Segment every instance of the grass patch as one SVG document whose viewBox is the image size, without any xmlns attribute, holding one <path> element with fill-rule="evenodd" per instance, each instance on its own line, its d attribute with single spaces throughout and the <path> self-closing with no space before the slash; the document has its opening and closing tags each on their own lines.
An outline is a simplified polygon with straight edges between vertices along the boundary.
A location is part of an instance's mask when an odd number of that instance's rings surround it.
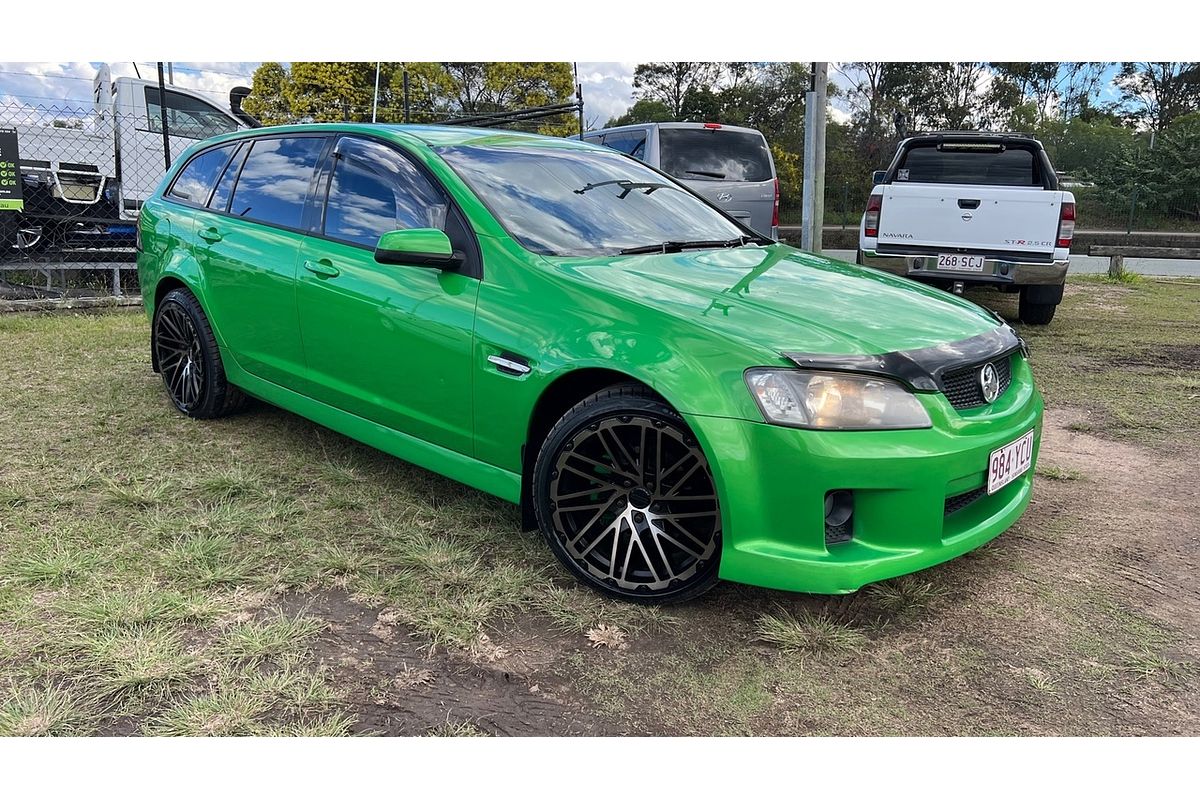
<svg viewBox="0 0 1200 800">
<path fill-rule="evenodd" d="M 900 618 L 912 617 L 928 609 L 945 596 L 947 587 L 928 580 L 919 575 L 906 575 L 895 579 L 875 584 L 868 589 L 868 594 L 877 606 L 892 616 Z"/>
<path fill-rule="evenodd" d="M 1122 666 L 1125 670 L 1144 679 L 1150 679 L 1169 684 L 1182 684 L 1198 672 L 1195 662 L 1177 660 L 1158 652 L 1148 649 L 1129 655 Z"/>
<path fill-rule="evenodd" d="M 83 635 L 81 651 L 85 659 L 85 671 L 89 672 L 103 695 L 137 694 L 162 699 L 172 690 L 185 684 L 198 668 L 200 660 L 187 649 L 180 634 L 174 630 L 148 626 L 140 626 L 129 629 L 112 629 Z"/>
<path fill-rule="evenodd" d="M 90 721 L 95 710 L 80 702 L 68 692 L 50 686 L 15 690 L 0 700 L 0 736 L 6 737 L 67 736 L 85 735 L 91 731 Z"/>
<path fill-rule="evenodd" d="M 456 722 L 449 722 L 431 729 L 427 731 L 426 736 L 435 737 L 486 737 L 490 735 L 474 724 L 466 721 L 458 721 Z"/>
<path fill-rule="evenodd" d="M 840 655 L 858 651 L 866 644 L 867 640 L 864 634 L 844 624 L 837 622 L 822 614 L 817 614 L 805 609 L 793 614 L 782 609 L 775 613 L 763 614 L 757 619 L 756 638 L 774 645 L 783 653 L 821 656 L 828 655 Z"/>
<path fill-rule="evenodd" d="M 217 651 L 228 658 L 253 662 L 282 655 L 298 653 L 306 646 L 307 642 L 321 632 L 326 626 L 324 622 L 314 617 L 303 616 L 289 617 L 280 614 L 271 619 L 250 621 L 234 624 L 225 630 L 217 644 Z"/>
<path fill-rule="evenodd" d="M 52 588 L 64 586 L 88 576 L 96 560 L 86 551 L 69 547 L 57 541 L 51 541 L 42 551 L 14 556 L 3 568 L 3 575 L 11 582 Z"/>
<path fill-rule="evenodd" d="M 1039 463 L 1035 471 L 1038 476 L 1057 481 L 1075 481 L 1084 480 L 1084 474 L 1080 471 L 1075 469 L 1043 464 Z"/>
</svg>

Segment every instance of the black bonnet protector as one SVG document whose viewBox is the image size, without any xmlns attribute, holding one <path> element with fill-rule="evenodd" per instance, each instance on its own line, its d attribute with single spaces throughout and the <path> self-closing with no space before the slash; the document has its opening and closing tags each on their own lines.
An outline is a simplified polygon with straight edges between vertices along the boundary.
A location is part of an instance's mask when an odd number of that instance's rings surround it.
<svg viewBox="0 0 1200 800">
<path fill-rule="evenodd" d="M 846 355 L 785 352 L 781 354 L 803 369 L 845 372 L 876 375 L 900 381 L 918 392 L 937 392 L 941 390 L 943 376 L 947 373 L 1019 350 L 1026 352 L 1026 344 L 1009 325 L 1003 324 L 990 331 L 959 341 L 924 348 L 873 355 Z"/>
</svg>

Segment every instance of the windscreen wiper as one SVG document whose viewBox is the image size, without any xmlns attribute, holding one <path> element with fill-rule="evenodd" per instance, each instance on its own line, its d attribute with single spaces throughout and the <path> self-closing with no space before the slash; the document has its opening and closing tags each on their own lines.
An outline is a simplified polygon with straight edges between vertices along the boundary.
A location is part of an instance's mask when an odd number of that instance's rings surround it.
<svg viewBox="0 0 1200 800">
<path fill-rule="evenodd" d="M 673 188 L 669 183 L 635 182 L 621 179 L 605 181 L 597 183 L 589 183 L 580 189 L 573 190 L 577 194 L 583 194 L 593 189 L 610 185 L 619 186 L 624 190 L 618 195 L 618 199 L 623 199 L 631 192 L 635 190 L 644 190 L 647 195 L 660 188 Z"/>
<path fill-rule="evenodd" d="M 759 236 L 743 236 L 724 240 L 665 241 L 655 244 L 625 248 L 618 252 L 624 255 L 679 252 L 686 249 L 707 249 L 740 247 L 750 243 L 763 244 L 774 243 L 770 240 Z"/>
<path fill-rule="evenodd" d="M 717 179 L 724 179 L 727 175 L 724 173 L 700 170 L 684 170 L 685 174 L 700 175 Z"/>
</svg>

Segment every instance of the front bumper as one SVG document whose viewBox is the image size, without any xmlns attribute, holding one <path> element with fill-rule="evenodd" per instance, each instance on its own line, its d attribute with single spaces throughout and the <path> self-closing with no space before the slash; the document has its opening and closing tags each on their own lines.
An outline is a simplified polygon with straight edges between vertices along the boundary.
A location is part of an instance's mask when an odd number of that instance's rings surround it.
<svg viewBox="0 0 1200 800">
<path fill-rule="evenodd" d="M 992 406 L 956 411 L 941 394 L 920 394 L 934 427 L 922 430 L 853 432 L 800 430 L 736 419 L 688 415 L 687 420 L 710 457 L 722 507 L 723 546 L 720 573 L 722 579 L 783 590 L 831 594 L 852 592 L 865 585 L 936 565 L 984 544 L 1011 526 L 1028 506 L 1041 434 L 1043 403 L 1032 382 L 1027 361 L 1015 357 L 1012 385 Z M 946 500 L 985 487 L 989 453 L 1035 429 L 1034 459 L 1028 472 L 993 495 L 985 494 L 948 514 Z M 825 544 L 824 495 L 833 490 L 850 490 L 854 493 L 853 537 L 848 541 Z"/>
<path fill-rule="evenodd" d="M 862 265 L 918 280 L 947 282 L 960 281 L 968 285 L 1062 285 L 1065 281 L 1070 259 L 1057 260 L 1050 262 L 1026 262 L 995 258 L 985 258 L 983 272 L 967 272 L 937 269 L 937 255 L 915 255 L 881 254 L 871 250 L 864 250 L 861 257 Z"/>
</svg>

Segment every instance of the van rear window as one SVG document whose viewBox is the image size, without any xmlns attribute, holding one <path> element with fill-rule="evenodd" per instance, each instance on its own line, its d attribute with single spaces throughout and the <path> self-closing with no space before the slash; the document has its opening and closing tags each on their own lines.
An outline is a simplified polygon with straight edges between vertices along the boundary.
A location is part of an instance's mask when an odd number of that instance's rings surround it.
<svg viewBox="0 0 1200 800">
<path fill-rule="evenodd" d="M 719 129 L 693 128 L 663 128 L 659 131 L 661 168 L 670 175 L 683 180 L 714 180 L 759 182 L 773 179 L 769 152 L 762 134 Z"/>
<path fill-rule="evenodd" d="M 898 166 L 894 178 L 894 182 L 1024 186 L 1042 186 L 1039 161 L 1034 150 L 972 143 L 957 146 L 948 143 L 940 149 L 933 145 L 917 146 L 909 149 Z"/>
</svg>

